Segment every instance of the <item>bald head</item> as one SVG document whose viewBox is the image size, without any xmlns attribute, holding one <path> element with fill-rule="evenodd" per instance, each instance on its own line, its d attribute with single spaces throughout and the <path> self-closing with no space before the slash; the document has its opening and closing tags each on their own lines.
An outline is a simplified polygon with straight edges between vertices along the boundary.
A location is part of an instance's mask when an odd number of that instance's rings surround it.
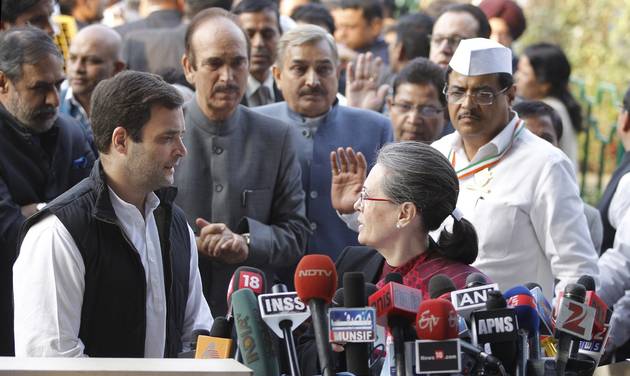
<svg viewBox="0 0 630 376">
<path fill-rule="evenodd" d="M 89 112 L 89 101 L 93 90 L 100 81 L 113 76 L 124 68 L 121 55 L 121 38 L 117 32 L 106 26 L 95 24 L 83 28 L 73 39 L 69 51 L 69 59 L 67 68 L 68 78 L 74 96 L 81 104 L 85 110 Z"/>
</svg>

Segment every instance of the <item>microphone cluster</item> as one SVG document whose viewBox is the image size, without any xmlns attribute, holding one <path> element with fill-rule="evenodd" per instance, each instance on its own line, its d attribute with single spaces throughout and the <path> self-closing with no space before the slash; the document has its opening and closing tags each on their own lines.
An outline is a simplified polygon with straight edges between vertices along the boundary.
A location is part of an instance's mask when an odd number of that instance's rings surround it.
<svg viewBox="0 0 630 376">
<path fill-rule="evenodd" d="M 310 317 L 320 371 L 323 376 L 333 375 L 340 370 L 356 375 L 380 375 L 383 367 L 389 367 L 383 372 L 392 375 L 407 375 L 447 373 L 470 375 L 562 375 L 569 374 L 592 375 L 601 358 L 609 334 L 611 311 L 596 294 L 593 278 L 584 275 L 576 284 L 569 284 L 559 296 L 553 309 L 545 298 L 539 285 L 532 283 L 513 287 L 502 294 L 496 283 L 488 283 L 483 275 L 476 273 L 469 275 L 464 288 L 458 290 L 449 277 L 440 273 L 429 280 L 428 297 L 424 297 L 420 290 L 404 285 L 401 274 L 390 273 L 381 288 L 366 282 L 362 272 L 348 272 L 343 275 L 343 288 L 337 289 L 338 277 L 333 261 L 326 255 L 306 255 L 298 265 L 294 275 L 295 292 L 289 292 L 283 284 L 274 285 L 268 293 L 264 274 L 258 269 L 247 267 L 238 268 L 232 278 L 227 296 L 229 311 L 225 317 L 216 317 L 210 334 L 198 336 L 195 358 L 236 358 L 254 371 L 254 375 L 279 375 L 277 336 L 281 340 L 291 376 L 302 376 L 292 332 Z M 345 361 L 335 362 L 331 344 L 342 345 Z"/>
</svg>

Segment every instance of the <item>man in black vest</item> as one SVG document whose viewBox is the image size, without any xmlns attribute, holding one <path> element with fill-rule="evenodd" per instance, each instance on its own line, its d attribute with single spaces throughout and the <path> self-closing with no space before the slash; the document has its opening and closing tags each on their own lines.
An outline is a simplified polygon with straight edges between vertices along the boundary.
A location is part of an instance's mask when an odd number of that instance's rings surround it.
<svg viewBox="0 0 630 376">
<path fill-rule="evenodd" d="M 212 316 L 202 294 L 195 239 L 182 211 L 172 203 L 176 193 L 173 183 L 175 166 L 187 153 L 182 141 L 184 126 L 181 95 L 156 75 L 127 71 L 99 83 L 92 95 L 92 125 L 100 160 L 88 177 L 53 201 L 26 222 L 22 231 L 20 253 L 14 267 L 14 284 L 16 356 L 156 357 L 174 357 L 191 342 L 193 330 L 211 328 Z"/>
<path fill-rule="evenodd" d="M 627 181 L 630 185 L 630 87 L 626 92 L 623 100 L 623 104 L 619 115 L 617 127 L 617 134 L 623 146 L 625 153 L 621 162 L 613 174 L 609 182 L 597 207 L 601 215 L 604 228 L 604 236 L 601 249 L 602 253 L 613 246 L 614 236 L 615 238 L 616 227 L 611 224 L 609 209 L 618 189 L 621 181 Z M 623 194 L 619 194 L 620 198 L 624 195 L 628 198 L 628 191 Z"/>
<path fill-rule="evenodd" d="M 0 34 L 0 356 L 13 354 L 12 267 L 17 251 L 17 240 L 21 226 L 27 218 L 53 199 L 87 176 L 96 158 L 90 147 L 89 141 L 81 130 L 80 125 L 71 118 L 58 114 L 59 102 L 59 85 L 64 77 L 62 56 L 50 37 L 41 29 L 30 28 L 13 28 Z"/>
</svg>

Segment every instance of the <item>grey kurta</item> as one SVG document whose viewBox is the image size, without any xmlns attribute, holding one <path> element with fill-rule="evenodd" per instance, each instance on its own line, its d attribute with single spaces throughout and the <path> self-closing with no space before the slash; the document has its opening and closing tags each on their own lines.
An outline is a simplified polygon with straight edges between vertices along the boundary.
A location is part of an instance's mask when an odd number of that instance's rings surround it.
<svg viewBox="0 0 630 376">
<path fill-rule="evenodd" d="M 210 122 L 201 111 L 195 99 L 185 106 L 186 133 L 183 140 L 189 152 L 176 170 L 176 183 L 179 189 L 176 203 L 183 208 L 193 228 L 195 219 L 201 217 L 213 223 L 225 223 L 235 233 L 250 233 L 251 241 L 248 259 L 242 264 L 263 269 L 270 284 L 277 275 L 291 269 L 304 253 L 308 224 L 305 215 L 304 195 L 301 184 L 301 174 L 293 139 L 287 124 L 254 112 L 241 105 L 226 122 Z M 204 293 L 214 316 L 225 315 L 227 309 L 226 296 L 229 280 L 238 266 L 211 261 L 200 255 L 200 270 L 203 282 Z"/>
</svg>

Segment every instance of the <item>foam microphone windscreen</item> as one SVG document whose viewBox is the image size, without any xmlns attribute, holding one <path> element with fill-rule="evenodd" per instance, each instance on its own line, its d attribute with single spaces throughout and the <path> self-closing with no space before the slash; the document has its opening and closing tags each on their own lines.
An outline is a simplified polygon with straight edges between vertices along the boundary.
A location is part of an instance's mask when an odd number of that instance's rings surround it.
<svg viewBox="0 0 630 376">
<path fill-rule="evenodd" d="M 540 319 L 536 308 L 537 308 L 535 299 L 530 291 L 524 286 L 515 286 L 504 293 L 503 296 L 506 300 L 509 307 L 514 308 L 517 316 L 518 324 L 519 328 L 527 330 L 530 336 L 539 331 Z"/>
<path fill-rule="evenodd" d="M 231 338 L 232 328 L 232 321 L 228 321 L 225 317 L 221 316 L 217 316 L 214 320 L 213 324 L 209 333 L 209 336 L 215 337 L 226 338 Z"/>
<path fill-rule="evenodd" d="M 586 290 L 584 286 L 580 284 L 570 283 L 565 286 L 564 293 L 564 297 L 584 304 L 586 294 Z"/>
<path fill-rule="evenodd" d="M 345 295 L 344 288 L 339 288 L 335 293 L 332 299 L 332 305 L 336 307 L 344 307 L 345 301 Z M 378 291 L 378 289 L 376 285 L 372 283 L 365 283 L 365 296 L 368 297 Z"/>
<path fill-rule="evenodd" d="M 595 283 L 594 278 L 588 275 L 583 275 L 578 279 L 577 283 L 580 284 L 585 287 L 586 291 L 595 291 Z"/>
<path fill-rule="evenodd" d="M 466 279 L 466 288 L 482 286 L 487 284 L 487 280 L 485 276 L 480 273 L 476 272 L 472 272 L 474 273 L 469 274 Z"/>
<path fill-rule="evenodd" d="M 451 292 L 457 290 L 452 280 L 447 276 L 443 274 L 438 274 L 430 278 L 428 288 L 429 294 L 431 299 L 436 299 L 443 295 Z"/>
<path fill-rule="evenodd" d="M 451 302 L 443 299 L 429 299 L 422 301 L 419 307 L 415 322 L 416 331 L 418 339 L 431 340 L 442 340 L 458 338 L 458 319 L 457 314 Z"/>
<path fill-rule="evenodd" d="M 388 273 L 385 278 L 385 284 L 390 283 L 388 282 L 393 282 L 401 284 L 404 284 L 402 275 L 399 273 L 393 272 L 395 273 Z"/>
<path fill-rule="evenodd" d="M 312 299 L 319 299 L 324 301 L 329 305 L 337 288 L 337 274 L 335 266 L 331 258 L 327 255 L 311 254 L 303 257 L 297 265 L 294 277 L 294 282 L 297 294 L 305 304 Z"/>
<path fill-rule="evenodd" d="M 501 292 L 496 290 L 492 290 L 494 291 L 489 291 L 487 294 L 486 307 L 488 310 L 496 309 L 507 308 L 507 303 Z"/>
</svg>

